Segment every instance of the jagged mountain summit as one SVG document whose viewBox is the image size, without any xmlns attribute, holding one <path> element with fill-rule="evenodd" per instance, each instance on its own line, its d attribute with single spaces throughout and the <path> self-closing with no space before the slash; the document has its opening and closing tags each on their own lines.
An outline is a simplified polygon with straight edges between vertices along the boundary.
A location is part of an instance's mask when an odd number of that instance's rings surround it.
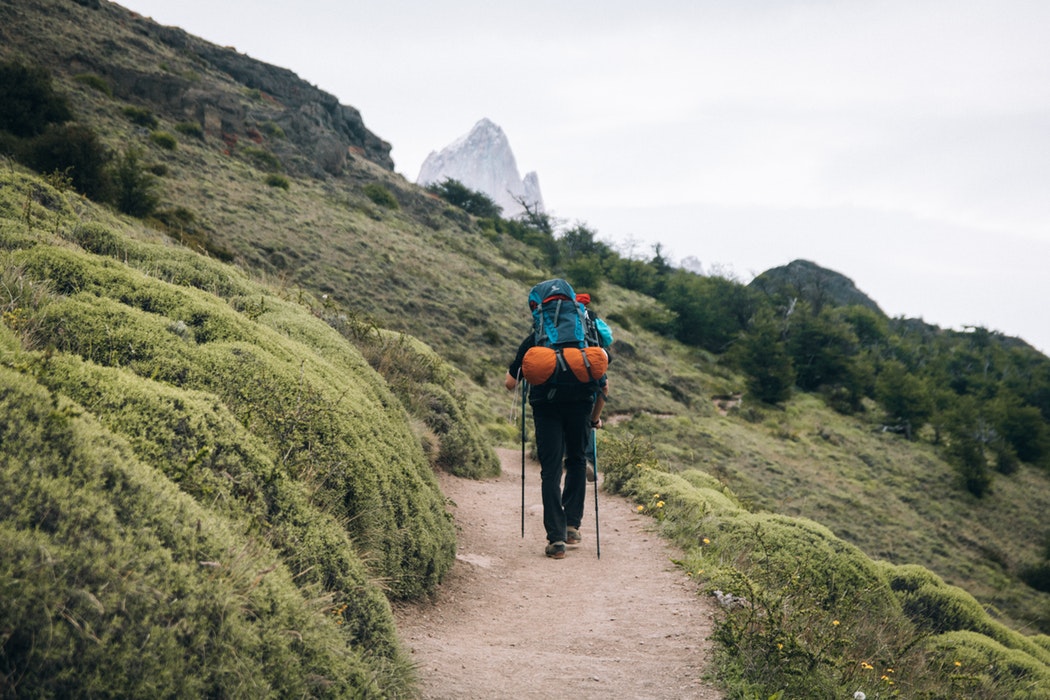
<svg viewBox="0 0 1050 700">
<path fill-rule="evenodd" d="M 452 178 L 473 190 L 484 193 L 502 208 L 504 217 L 514 217 L 524 212 L 523 201 L 539 210 L 543 211 L 543 200 L 537 174 L 532 171 L 521 177 L 508 139 L 502 129 L 487 118 L 481 118 L 470 131 L 439 151 L 431 152 L 423 163 L 416 181 L 418 185 L 424 186 Z"/>
</svg>

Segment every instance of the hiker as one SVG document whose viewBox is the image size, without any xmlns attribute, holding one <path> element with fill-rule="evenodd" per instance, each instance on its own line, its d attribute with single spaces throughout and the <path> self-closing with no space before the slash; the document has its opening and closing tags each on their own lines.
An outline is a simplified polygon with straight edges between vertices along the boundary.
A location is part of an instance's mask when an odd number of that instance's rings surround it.
<svg viewBox="0 0 1050 700">
<path fill-rule="evenodd" d="M 558 365 L 544 381 L 529 381 L 528 399 L 533 411 L 537 452 L 541 467 L 541 491 L 543 506 L 543 520 L 547 539 L 546 556 L 556 559 L 564 558 L 566 545 L 576 545 L 581 542 L 580 527 L 582 521 L 586 491 L 586 453 L 592 430 L 602 427 L 601 413 L 606 397 L 606 377 L 607 355 L 599 348 L 592 348 L 591 361 L 584 370 L 574 365 L 571 372 L 563 367 L 566 361 L 588 362 L 582 332 L 583 306 L 577 302 L 570 286 L 562 280 L 552 280 L 536 286 L 530 294 L 530 303 L 534 316 L 534 330 L 522 341 L 505 377 L 505 387 L 514 391 L 521 378 L 530 379 L 528 355 L 533 348 L 556 348 Z M 578 313 L 579 319 L 577 336 L 568 340 L 548 337 L 555 329 L 536 320 L 549 302 L 564 311 L 553 315 L 564 323 Z M 580 377 L 579 371 L 589 381 L 572 381 L 572 376 Z M 561 484 L 564 469 L 564 490 Z"/>
</svg>

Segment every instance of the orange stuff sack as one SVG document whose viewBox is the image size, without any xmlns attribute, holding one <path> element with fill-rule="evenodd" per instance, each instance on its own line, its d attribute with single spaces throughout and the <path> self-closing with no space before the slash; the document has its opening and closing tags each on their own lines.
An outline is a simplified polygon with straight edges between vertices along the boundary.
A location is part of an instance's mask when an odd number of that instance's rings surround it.
<svg viewBox="0 0 1050 700">
<path fill-rule="evenodd" d="M 557 355 L 554 349 L 540 346 L 536 346 L 529 349 L 523 357 L 521 369 L 525 380 L 533 386 L 538 386 L 546 383 L 554 374 L 557 364 Z"/>
<path fill-rule="evenodd" d="M 608 354 L 600 347 L 554 349 L 539 346 L 527 350 L 522 362 L 522 373 L 530 385 L 537 386 L 548 383 L 558 373 L 557 383 L 571 382 L 588 383 L 596 381 L 606 374 L 608 366 Z M 559 354 L 563 363 L 559 368 Z"/>
<path fill-rule="evenodd" d="M 584 349 L 567 348 L 562 351 L 565 360 L 573 374 L 580 382 L 585 383 L 597 381 L 606 374 L 608 366 L 608 356 L 603 348 L 597 347 L 588 347 Z"/>
</svg>

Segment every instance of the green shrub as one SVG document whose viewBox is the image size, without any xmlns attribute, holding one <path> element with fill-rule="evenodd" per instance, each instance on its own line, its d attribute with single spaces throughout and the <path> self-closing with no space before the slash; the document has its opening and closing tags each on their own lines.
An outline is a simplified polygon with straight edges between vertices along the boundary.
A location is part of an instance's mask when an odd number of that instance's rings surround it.
<svg viewBox="0 0 1050 700">
<path fill-rule="evenodd" d="M 0 132 L 7 132 L 17 137 L 32 137 L 43 133 L 50 125 L 65 123 L 73 118 L 67 99 L 53 88 L 51 74 L 43 67 L 33 67 L 12 61 L 2 61 L 0 65 Z"/>
<path fill-rule="evenodd" d="M 385 657 L 397 658 L 396 634 L 381 590 L 372 583 L 345 530 L 311 503 L 311 495 L 301 482 L 279 478 L 272 453 L 246 430 L 231 414 L 210 395 L 171 387 L 68 357 L 58 357 L 49 362 L 40 379 L 50 389 L 80 401 L 91 401 L 92 410 L 109 430 L 126 438 L 138 458 L 167 475 L 181 490 L 225 517 L 240 523 L 245 532 L 261 531 L 291 568 L 304 573 L 295 581 L 307 596 L 318 586 L 341 603 L 340 616 L 353 641 Z M 189 343 L 195 342 L 192 328 L 178 321 L 167 329 Z"/>
<path fill-rule="evenodd" d="M 140 160 L 141 154 L 137 149 L 128 148 L 117 161 L 113 170 L 114 202 L 120 211 L 131 216 L 143 218 L 151 214 L 156 208 L 160 198 L 156 193 L 156 178 L 142 167 Z"/>
<path fill-rule="evenodd" d="M 241 148 L 241 153 L 247 157 L 255 166 L 261 170 L 273 172 L 281 171 L 282 167 L 281 162 L 277 156 L 268 150 L 254 146 L 246 146 Z"/>
<path fill-rule="evenodd" d="M 118 258 L 125 249 L 125 240 L 107 227 L 96 222 L 85 222 L 74 227 L 67 237 L 88 251 L 100 255 Z"/>
<path fill-rule="evenodd" d="M 0 410 L 6 418 L 0 426 L 0 547 L 0 616 L 6 630 L 0 664 L 7 691 L 54 697 L 91 696 L 276 696 L 380 694 L 376 671 L 343 632 L 332 613 L 334 601 L 303 595 L 292 582 L 295 573 L 280 563 L 268 547 L 235 535 L 229 521 L 205 510 L 133 454 L 125 442 L 102 427 L 81 408 L 34 385 L 31 378 L 0 367 Z"/>
<path fill-rule="evenodd" d="M 242 303 L 235 298 L 228 303 L 150 278 L 107 259 L 87 260 L 73 252 L 39 247 L 21 253 L 28 274 L 51 280 L 57 292 L 69 295 L 59 303 L 49 305 L 41 320 L 43 337 L 57 349 L 107 367 L 119 367 L 156 380 L 214 394 L 237 418 L 273 450 L 283 475 L 312 485 L 315 500 L 326 513 L 346 523 L 351 536 L 373 560 L 377 574 L 387 579 L 392 596 L 411 597 L 431 591 L 451 564 L 455 540 L 434 477 L 404 419 L 404 410 L 361 356 L 327 325 L 293 305 L 271 298 L 253 300 L 255 321 L 234 310 Z M 189 344 L 169 327 L 181 321 L 195 341 Z"/>
<path fill-rule="evenodd" d="M 367 183 L 363 188 L 364 194 L 374 203 L 385 208 L 392 209 L 399 209 L 399 203 L 392 193 L 383 185 L 377 182 Z"/>
<path fill-rule="evenodd" d="M 150 140 L 163 149 L 171 151 L 176 150 L 178 142 L 175 136 L 165 131 L 153 131 L 150 135 Z"/>
<path fill-rule="evenodd" d="M 286 176 L 276 173 L 271 173 L 266 176 L 265 181 L 266 184 L 271 187 L 283 189 L 287 191 L 290 189 L 290 181 Z"/>
<path fill-rule="evenodd" d="M 445 178 L 442 182 L 429 184 L 426 189 L 438 197 L 472 215 L 482 218 L 495 218 L 500 216 L 502 208 L 496 204 L 493 199 L 481 192 L 472 190 L 453 178 Z"/>
<path fill-rule="evenodd" d="M 184 135 L 195 138 L 202 139 L 204 138 L 204 132 L 201 126 L 196 122 L 180 122 L 174 127 L 177 132 Z"/>
<path fill-rule="evenodd" d="M 25 142 L 19 150 L 19 160 L 40 173 L 58 172 L 68 176 L 73 187 L 79 192 L 97 201 L 108 201 L 112 190 L 112 183 L 109 168 L 112 156 L 102 143 L 93 129 L 83 125 L 72 123 L 49 127 L 41 134 Z"/>
<path fill-rule="evenodd" d="M 125 117 L 134 124 L 151 129 L 155 128 L 158 124 L 158 120 L 148 108 L 129 105 L 123 108 L 122 112 Z"/>
<path fill-rule="evenodd" d="M 1050 592 L 1050 560 L 1028 565 L 1021 568 L 1020 575 L 1021 579 L 1029 586 L 1037 590 L 1044 592 Z"/>
<path fill-rule="evenodd" d="M 1050 670 L 1047 665 L 1018 650 L 1009 648 L 985 636 L 969 631 L 955 631 L 931 637 L 924 645 L 933 666 L 945 680 L 933 698 L 966 698 L 976 700 L 998 700 L 1002 698 L 1012 698 L 1028 700 L 1047 700 L 1050 696 Z"/>
<path fill-rule="evenodd" d="M 112 97 L 113 93 L 110 83 L 105 79 L 95 74 L 87 73 L 75 75 L 74 80 L 79 83 L 83 84 L 94 89 L 103 94 Z"/>
<path fill-rule="evenodd" d="M 272 121 L 266 121 L 258 125 L 261 132 L 271 138 L 278 139 L 283 139 L 286 137 L 283 129 L 276 123 Z"/>
<path fill-rule="evenodd" d="M 413 338 L 400 334 L 378 331 L 355 340 L 370 365 L 383 376 L 411 414 L 420 419 L 433 433 L 439 446 L 433 460 L 436 465 L 457 476 L 472 478 L 490 477 L 499 474 L 499 460 L 474 421 L 468 417 L 464 396 L 456 389 L 452 375 L 444 361 L 432 350 Z"/>
</svg>

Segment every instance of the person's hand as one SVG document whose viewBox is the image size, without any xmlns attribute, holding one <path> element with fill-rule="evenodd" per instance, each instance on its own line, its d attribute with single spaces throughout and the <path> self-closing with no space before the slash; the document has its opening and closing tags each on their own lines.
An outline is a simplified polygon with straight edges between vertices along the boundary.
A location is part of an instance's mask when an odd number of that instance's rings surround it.
<svg viewBox="0 0 1050 700">
<path fill-rule="evenodd" d="M 602 428 L 604 424 L 600 416 L 597 418 L 591 420 L 591 427 L 596 430 Z"/>
<path fill-rule="evenodd" d="M 508 372 L 505 377 L 505 386 L 508 391 L 513 391 L 517 385 L 517 381 L 515 377 Z"/>
</svg>

